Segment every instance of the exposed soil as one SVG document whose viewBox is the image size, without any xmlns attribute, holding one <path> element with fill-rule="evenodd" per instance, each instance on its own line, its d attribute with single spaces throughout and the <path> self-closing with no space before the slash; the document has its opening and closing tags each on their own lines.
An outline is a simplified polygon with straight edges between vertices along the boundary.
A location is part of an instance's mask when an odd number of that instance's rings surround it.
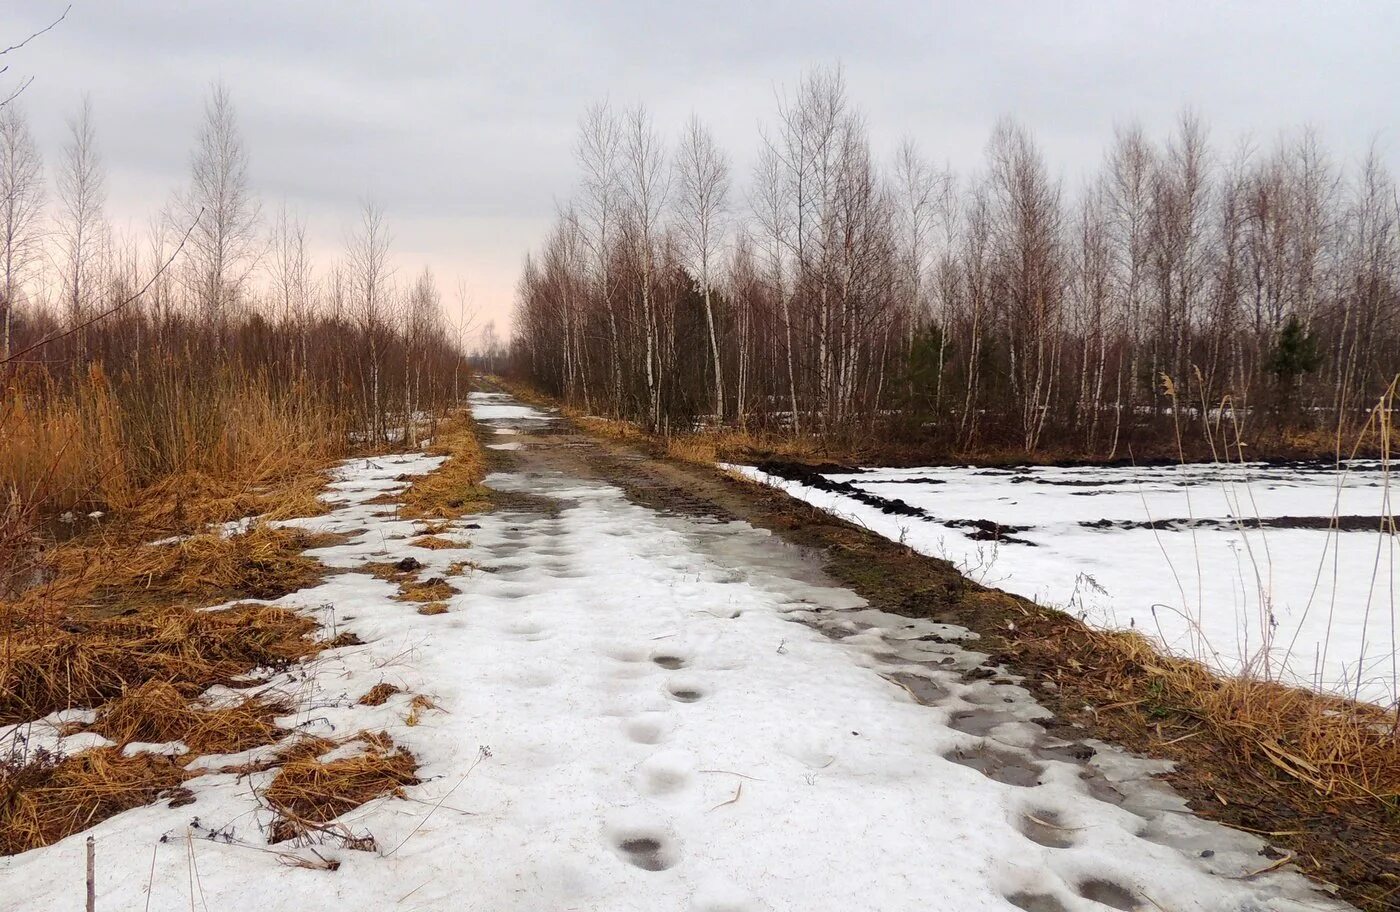
<svg viewBox="0 0 1400 912">
<path fill-rule="evenodd" d="M 486 450 L 491 468 L 564 473 L 617 485 L 633 502 L 661 511 L 747 522 L 817 555 L 826 573 L 884 611 L 966 627 L 982 635 L 978 646 L 1008 673 L 1024 676 L 1043 706 L 1057 715 L 1050 728 L 1070 739 L 1098 738 L 1137 753 L 1175 760 L 1178 769 L 1168 778 L 1201 816 L 1260 835 L 1296 855 L 1296 863 L 1307 872 L 1338 887 L 1338 896 L 1366 910 L 1400 909 L 1400 797 L 1388 817 L 1383 811 L 1359 816 L 1329 813 L 1323 801 L 1302 802 L 1276 778 L 1238 775 L 1222 761 L 1224 748 L 1194 720 L 1093 705 L 1095 668 L 1074 651 L 1084 643 L 1064 634 L 1079 622 L 963 577 L 950 562 L 922 555 L 772 489 L 731 476 L 714 467 L 656 457 L 645 445 L 589 436 L 562 419 L 521 433 L 524 451 Z M 804 472 L 804 482 L 815 469 L 786 466 L 783 473 Z M 850 471 L 833 465 L 828 471 Z"/>
<path fill-rule="evenodd" d="M 1395 534 L 1394 518 L 1389 516 L 1344 515 L 1335 517 L 1315 516 L 1248 517 L 1243 519 L 1191 518 L 1158 519 L 1153 521 L 1103 519 L 1092 521 L 1084 521 L 1079 524 L 1087 528 L 1128 530 L 1153 528 L 1171 530 L 1255 528 L 1300 529 L 1349 532 L 1378 532 Z"/>
<path fill-rule="evenodd" d="M 758 464 L 757 468 L 768 474 L 824 491 L 839 493 L 892 515 L 916 517 L 951 527 L 967 530 L 968 537 L 975 541 L 991 541 L 1036 546 L 1035 542 L 1017 537 L 1016 533 L 1028 531 L 1030 527 L 1008 526 L 983 519 L 939 519 L 924 509 L 910 505 L 901 499 L 886 497 L 872 493 L 851 482 L 837 482 L 825 476 L 834 473 L 831 466 L 814 466 L 792 462 L 766 461 Z"/>
</svg>

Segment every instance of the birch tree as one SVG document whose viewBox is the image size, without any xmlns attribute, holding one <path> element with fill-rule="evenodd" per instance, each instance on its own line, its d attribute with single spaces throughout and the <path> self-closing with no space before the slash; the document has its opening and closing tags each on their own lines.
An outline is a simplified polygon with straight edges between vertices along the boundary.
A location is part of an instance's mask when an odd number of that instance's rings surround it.
<svg viewBox="0 0 1400 912">
<path fill-rule="evenodd" d="M 77 115 L 68 121 L 69 138 L 63 149 L 56 183 L 58 206 L 55 235 L 63 304 L 73 325 L 78 325 L 86 319 L 100 292 L 102 280 L 101 262 L 106 247 L 108 230 L 104 213 L 106 197 L 105 174 L 97 146 L 90 99 L 85 96 Z M 85 334 L 78 341 L 82 348 L 86 349 Z"/>
<path fill-rule="evenodd" d="M 676 156 L 675 175 L 677 221 L 687 261 L 700 286 L 713 365 L 714 411 L 717 421 L 723 424 L 725 411 L 724 377 L 714 310 L 713 293 L 716 282 L 715 270 L 722 256 L 730 178 L 727 156 L 717 147 L 711 134 L 695 116 L 688 123 Z"/>
<path fill-rule="evenodd" d="M 11 355 L 15 308 L 41 256 L 41 221 L 44 196 L 42 160 L 27 123 L 18 103 L 12 102 L 0 108 L 0 293 L 3 297 L 3 328 L 0 332 L 0 359 Z"/>
<path fill-rule="evenodd" d="M 249 163 L 229 90 L 223 83 L 211 85 L 191 162 L 190 186 L 177 197 L 175 209 L 180 226 L 193 225 L 186 248 L 188 262 L 187 281 L 200 310 L 216 324 L 241 300 L 250 275 L 260 258 L 257 227 L 261 210 L 249 187 Z"/>
</svg>

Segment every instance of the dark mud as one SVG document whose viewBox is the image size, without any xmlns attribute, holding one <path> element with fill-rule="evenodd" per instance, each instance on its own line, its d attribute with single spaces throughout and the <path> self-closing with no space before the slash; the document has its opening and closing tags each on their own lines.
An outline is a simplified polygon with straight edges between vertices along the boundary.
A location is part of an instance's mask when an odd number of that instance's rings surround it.
<svg viewBox="0 0 1400 912">
<path fill-rule="evenodd" d="M 1289 516 L 1237 519 L 1227 518 L 1178 518 L 1147 521 L 1102 519 L 1094 521 L 1083 521 L 1079 524 L 1085 528 L 1107 530 L 1133 530 L 1150 529 L 1170 531 L 1253 529 L 1294 529 L 1351 532 L 1383 532 L 1396 535 L 1396 517 L 1347 515 L 1334 517 L 1316 516 Z"/>
<path fill-rule="evenodd" d="M 838 493 L 891 515 L 911 517 L 952 528 L 963 530 L 972 540 L 1034 546 L 1035 542 L 1016 536 L 1030 530 L 1030 526 L 1007 526 L 983 519 L 941 519 L 921 508 L 913 506 L 901 499 L 881 496 L 870 492 L 850 481 L 836 481 L 826 476 L 830 474 L 840 474 L 850 471 L 826 472 L 821 467 L 791 462 L 769 461 L 758 464 L 756 468 L 770 475 L 827 492 Z"/>
</svg>

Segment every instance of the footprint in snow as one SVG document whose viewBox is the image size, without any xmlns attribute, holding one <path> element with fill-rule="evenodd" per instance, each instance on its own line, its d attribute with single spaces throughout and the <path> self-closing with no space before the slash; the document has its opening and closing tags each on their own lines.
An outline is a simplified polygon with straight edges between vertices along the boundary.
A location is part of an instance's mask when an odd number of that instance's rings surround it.
<svg viewBox="0 0 1400 912">
<path fill-rule="evenodd" d="M 625 812 L 605 826 L 605 837 L 616 852 L 626 862 L 645 871 L 659 872 L 675 866 L 680 858 L 679 845 L 665 827 L 634 812 Z"/>
<path fill-rule="evenodd" d="M 637 771 L 641 790 L 647 794 L 655 797 L 675 793 L 685 789 L 694 782 L 696 764 L 692 756 L 688 753 L 676 750 L 661 750 L 649 757 L 638 766 Z"/>
<path fill-rule="evenodd" d="M 624 731 L 629 740 L 639 744 L 654 745 L 662 743 L 669 737 L 673 725 L 668 715 L 661 712 L 646 712 L 626 720 L 623 725 Z"/>
<path fill-rule="evenodd" d="M 1005 896 L 1007 902 L 1024 912 L 1068 912 L 1066 906 L 1055 897 L 1049 894 L 1025 892 L 1018 892 Z"/>
<path fill-rule="evenodd" d="M 1058 812 L 1050 810 L 1031 807 L 1019 815 L 1018 828 L 1025 837 L 1040 845 L 1051 848 L 1069 848 L 1075 845 L 1075 835 L 1079 828 L 1066 826 Z"/>
<path fill-rule="evenodd" d="M 692 678 L 683 676 L 677 676 L 668 682 L 665 689 L 670 698 L 676 701 L 684 703 L 696 703 L 707 696 L 707 689 L 698 681 Z"/>
<path fill-rule="evenodd" d="M 1081 897 L 1124 912 L 1133 912 L 1142 908 L 1142 904 L 1131 890 L 1110 880 L 1094 878 L 1080 883 L 1076 889 Z"/>
</svg>

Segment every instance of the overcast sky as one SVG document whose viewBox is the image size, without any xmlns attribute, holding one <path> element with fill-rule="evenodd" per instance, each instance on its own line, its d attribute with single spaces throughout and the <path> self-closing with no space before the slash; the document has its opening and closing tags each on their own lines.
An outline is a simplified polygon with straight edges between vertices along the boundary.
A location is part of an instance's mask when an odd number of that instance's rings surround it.
<svg viewBox="0 0 1400 912">
<path fill-rule="evenodd" d="M 340 245 L 363 196 L 381 203 L 392 225 L 401 278 L 430 263 L 448 300 L 461 277 L 484 314 L 506 324 L 522 255 L 537 244 L 572 183 L 571 146 L 579 112 L 592 101 L 644 102 L 672 135 L 693 111 L 709 123 L 744 172 L 779 92 L 811 65 L 840 62 L 882 154 L 907 134 L 932 158 L 964 171 L 976 167 L 995 119 L 1011 114 L 1033 129 L 1056 171 L 1074 185 L 1097 165 L 1115 124 L 1134 118 L 1160 136 L 1185 105 L 1204 115 L 1217 146 L 1228 151 L 1247 135 L 1264 142 L 1305 123 L 1316 127 L 1337 160 L 1352 163 L 1376 139 L 1393 171 L 1400 155 L 1400 3 L 979 2 L 835 3 L 453 2 L 75 0 L 66 21 L 16 54 L 0 86 L 35 77 L 22 102 L 50 163 L 57 159 L 68 117 L 90 92 L 109 176 L 110 215 L 118 225 L 142 225 L 184 179 L 208 84 L 220 78 L 230 86 L 250 154 L 252 178 L 268 213 L 284 201 L 308 218 L 318 247 L 328 254 Z M 67 0 L 6 0 L 0 10 L 0 45 L 16 41 L 61 13 Z"/>
</svg>

